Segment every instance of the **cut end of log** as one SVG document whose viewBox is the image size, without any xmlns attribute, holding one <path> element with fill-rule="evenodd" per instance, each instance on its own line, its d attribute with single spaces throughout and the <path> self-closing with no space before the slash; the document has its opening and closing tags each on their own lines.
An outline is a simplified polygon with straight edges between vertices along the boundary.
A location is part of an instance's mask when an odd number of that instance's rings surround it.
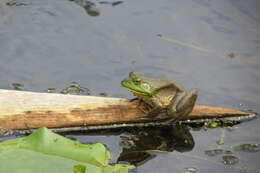
<svg viewBox="0 0 260 173">
<path fill-rule="evenodd" d="M 213 106 L 197 105 L 196 105 L 193 110 L 191 114 L 190 113 L 189 118 L 195 119 L 197 118 L 201 118 L 201 115 L 205 115 L 203 117 L 207 118 L 223 116 L 224 117 L 242 116 L 246 116 L 250 114 L 255 115 L 257 114 L 252 112 L 247 112 L 233 109 L 229 108 L 217 107 Z"/>
</svg>

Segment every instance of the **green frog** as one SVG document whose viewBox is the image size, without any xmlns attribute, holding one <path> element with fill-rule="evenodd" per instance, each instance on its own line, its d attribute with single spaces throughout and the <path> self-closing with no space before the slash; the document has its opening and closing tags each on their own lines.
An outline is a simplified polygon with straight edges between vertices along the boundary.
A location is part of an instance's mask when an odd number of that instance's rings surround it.
<svg viewBox="0 0 260 173">
<path fill-rule="evenodd" d="M 195 104 L 197 97 L 197 90 L 192 90 L 190 91 L 185 89 L 173 81 L 166 78 L 157 78 L 147 77 L 143 75 L 139 74 L 135 72 L 130 72 L 129 77 L 120 82 L 122 86 L 128 89 L 140 100 L 144 103 L 145 107 L 143 110 L 148 116 L 153 117 L 159 114 L 159 113 L 166 112 L 172 122 L 186 117 L 192 110 Z"/>
</svg>

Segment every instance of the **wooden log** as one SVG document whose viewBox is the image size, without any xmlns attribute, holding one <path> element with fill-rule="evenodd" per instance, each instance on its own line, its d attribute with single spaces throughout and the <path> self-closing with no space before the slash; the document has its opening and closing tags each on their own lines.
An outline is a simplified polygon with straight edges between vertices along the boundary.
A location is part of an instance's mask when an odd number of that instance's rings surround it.
<svg viewBox="0 0 260 173">
<path fill-rule="evenodd" d="M 42 127 L 54 128 L 101 125 L 128 123 L 134 123 L 158 121 L 166 118 L 166 115 L 162 114 L 154 118 L 149 118 L 139 110 L 137 102 L 131 102 L 127 99 L 90 96 L 67 95 L 61 94 L 28 92 L 24 91 L 4 90 L 0 90 L 0 130 L 32 129 Z M 192 112 L 188 117 L 188 119 L 211 118 L 217 117 L 248 116 L 249 113 L 227 108 L 196 105 Z"/>
</svg>

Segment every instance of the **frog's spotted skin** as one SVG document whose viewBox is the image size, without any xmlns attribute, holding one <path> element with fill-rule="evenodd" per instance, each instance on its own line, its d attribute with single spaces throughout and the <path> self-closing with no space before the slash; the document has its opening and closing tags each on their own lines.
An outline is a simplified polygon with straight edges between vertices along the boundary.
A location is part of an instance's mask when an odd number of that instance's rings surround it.
<svg viewBox="0 0 260 173">
<path fill-rule="evenodd" d="M 197 96 L 197 91 L 193 90 L 190 91 L 185 89 L 173 81 L 166 78 L 153 78 L 142 75 L 134 72 L 130 72 L 128 78 L 123 80 L 121 83 L 122 86 L 127 88 L 136 96 L 146 104 L 148 108 L 147 114 L 153 116 L 161 112 L 167 112 L 168 115 L 174 119 L 172 120 L 180 119 L 186 117 L 192 110 L 195 104 Z"/>
</svg>

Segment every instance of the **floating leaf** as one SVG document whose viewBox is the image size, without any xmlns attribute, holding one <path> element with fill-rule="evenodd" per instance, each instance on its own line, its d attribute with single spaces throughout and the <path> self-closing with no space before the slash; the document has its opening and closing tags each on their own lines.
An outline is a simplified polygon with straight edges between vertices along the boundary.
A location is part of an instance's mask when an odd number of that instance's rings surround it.
<svg viewBox="0 0 260 173">
<path fill-rule="evenodd" d="M 33 173 L 37 172 L 46 173 L 72 173 L 75 165 L 82 165 L 86 167 L 86 173 L 126 173 L 130 169 L 135 167 L 129 165 L 117 164 L 112 166 L 108 164 L 108 160 L 111 156 L 103 144 L 99 143 L 86 145 L 66 138 L 62 136 L 56 134 L 52 132 L 46 128 L 40 128 L 30 135 L 26 137 L 21 138 L 13 139 L 0 143 L 0 161 L 1 165 L 5 165 L 0 167 L 0 172 L 25 173 Z"/>
</svg>

